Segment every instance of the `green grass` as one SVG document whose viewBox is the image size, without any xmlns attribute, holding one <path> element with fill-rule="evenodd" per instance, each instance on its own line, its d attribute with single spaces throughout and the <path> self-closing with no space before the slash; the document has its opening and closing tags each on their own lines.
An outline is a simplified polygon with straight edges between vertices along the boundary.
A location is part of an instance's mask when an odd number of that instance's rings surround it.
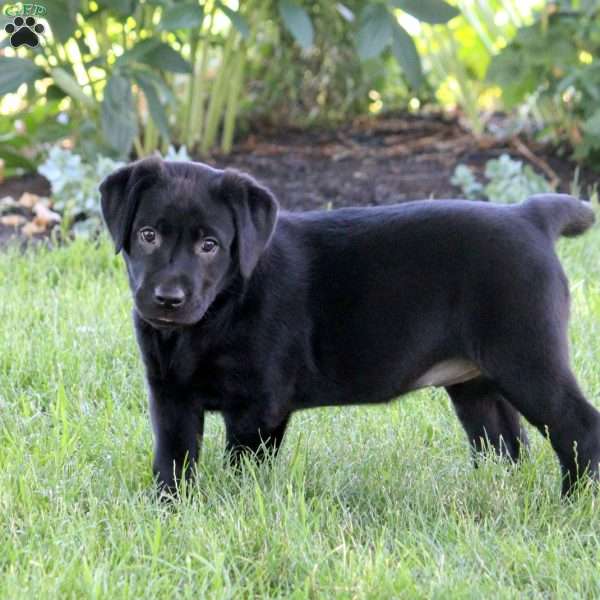
<svg viewBox="0 0 600 600">
<path fill-rule="evenodd" d="M 585 492 L 570 504 L 559 499 L 559 471 L 548 442 L 532 431 L 532 459 L 516 469 L 490 459 L 477 471 L 472 469 L 465 437 L 443 392 L 426 390 L 385 406 L 314 410 L 295 415 L 279 458 L 270 465 L 246 468 L 238 478 L 223 466 L 224 430 L 219 416 L 209 417 L 197 487 L 172 506 L 157 503 L 152 493 L 151 462 L 152 442 L 142 372 L 130 322 L 130 303 L 122 266 L 107 244 L 95 248 L 79 243 L 52 251 L 0 253 L 0 597 L 15 600 L 22 598 L 374 598 L 537 598 L 592 597 L 600 595 L 600 514 L 597 497 Z M 570 276 L 574 303 L 571 336 L 575 371 L 591 401 L 600 406 L 600 231 L 600 227 L 579 240 L 561 242 L 560 252 Z"/>
</svg>

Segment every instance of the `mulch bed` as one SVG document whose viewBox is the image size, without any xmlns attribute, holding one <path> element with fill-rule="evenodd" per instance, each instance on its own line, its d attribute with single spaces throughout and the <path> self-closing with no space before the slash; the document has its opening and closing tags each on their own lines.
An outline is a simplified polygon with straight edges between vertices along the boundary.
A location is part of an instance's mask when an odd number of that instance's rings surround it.
<svg viewBox="0 0 600 600">
<path fill-rule="evenodd" d="M 424 116 L 402 115 L 378 119 L 361 119 L 333 130 L 260 129 L 260 133 L 251 133 L 237 145 L 229 156 L 214 155 L 205 160 L 218 167 L 233 167 L 250 173 L 273 190 L 283 207 L 290 210 L 304 210 L 355 205 L 378 205 L 432 197 L 439 198 L 457 197 L 460 192 L 449 183 L 453 172 L 458 163 L 464 163 L 482 172 L 486 161 L 506 153 L 531 165 L 536 171 L 557 184 L 559 190 L 568 192 L 576 167 L 575 163 L 557 155 L 556 150 L 522 138 L 499 140 L 489 137 L 477 138 L 460 126 L 457 120 L 436 115 Z M 48 181 L 38 175 L 27 175 L 19 178 L 8 179 L 0 185 L 0 198 L 9 195 L 17 199 L 24 191 L 44 196 L 49 195 Z M 0 244 L 16 234 L 14 229 L 0 226 Z M 582 170 L 581 177 L 583 185 L 592 183 L 598 178 L 593 172 Z"/>
</svg>

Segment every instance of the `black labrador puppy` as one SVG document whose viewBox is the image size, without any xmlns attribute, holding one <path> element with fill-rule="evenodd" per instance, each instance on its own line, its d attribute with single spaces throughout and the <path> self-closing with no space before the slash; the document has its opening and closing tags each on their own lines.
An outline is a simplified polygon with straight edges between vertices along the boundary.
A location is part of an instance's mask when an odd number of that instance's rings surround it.
<svg viewBox="0 0 600 600">
<path fill-rule="evenodd" d="M 570 368 L 567 329 L 569 313 L 569 285 L 552 246 L 559 235 L 578 236 L 595 221 L 590 207 L 566 195 L 536 196 L 515 207 L 468 201 L 421 201 L 392 206 L 299 213 L 279 212 L 275 197 L 248 175 L 195 163 L 167 162 L 151 157 L 113 172 L 101 185 L 103 215 L 118 252 L 123 252 L 134 300 L 133 320 L 147 375 L 155 443 L 154 470 L 161 486 L 173 489 L 179 476 L 188 475 L 197 460 L 205 411 L 220 411 L 226 423 L 227 446 L 235 462 L 244 450 L 259 455 L 280 445 L 291 414 L 296 410 L 325 405 L 386 402 L 412 390 L 428 385 L 445 386 L 475 451 L 489 447 L 516 460 L 526 439 L 519 422 L 519 413 L 550 438 L 564 472 L 563 492 L 567 493 L 585 470 L 597 477 L 600 458 L 600 413 L 585 399 Z"/>
</svg>

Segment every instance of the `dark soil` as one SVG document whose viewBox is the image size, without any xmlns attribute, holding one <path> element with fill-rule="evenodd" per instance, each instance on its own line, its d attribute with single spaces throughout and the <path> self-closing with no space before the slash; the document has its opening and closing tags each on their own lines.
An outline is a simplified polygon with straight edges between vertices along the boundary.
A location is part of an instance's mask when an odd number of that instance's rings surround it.
<svg viewBox="0 0 600 600">
<path fill-rule="evenodd" d="M 461 192 L 452 186 L 450 179 L 457 165 L 463 162 L 482 174 L 487 161 L 504 153 L 530 164 L 535 171 L 556 182 L 560 191 L 568 192 L 577 165 L 557 155 L 553 149 L 519 138 L 501 141 L 489 137 L 477 138 L 462 128 L 456 120 L 433 116 L 404 116 L 400 118 L 360 121 L 334 131 L 269 131 L 250 136 L 236 147 L 230 156 L 213 156 L 213 162 L 219 167 L 231 166 L 250 173 L 273 190 L 285 209 L 302 210 L 355 205 L 378 205 L 427 198 L 456 198 Z M 590 184 L 596 179 L 594 173 L 583 170 L 581 174 L 582 184 Z"/>
<path fill-rule="evenodd" d="M 11 196 L 17 201 L 23 193 L 27 192 L 35 194 L 39 196 L 48 197 L 50 194 L 50 186 L 48 181 L 42 176 L 35 174 L 27 174 L 20 177 L 13 178 L 9 178 L 0 185 L 0 198 L 7 196 Z"/>
<path fill-rule="evenodd" d="M 238 144 L 230 156 L 213 155 L 208 161 L 219 167 L 233 167 L 249 173 L 271 188 L 285 209 L 302 210 L 355 205 L 378 205 L 432 197 L 437 198 L 457 197 L 461 193 L 449 183 L 453 172 L 458 163 L 464 163 L 482 172 L 487 160 L 506 153 L 529 164 L 538 172 L 557 183 L 559 191 L 568 191 L 575 172 L 575 163 L 558 156 L 555 150 L 521 138 L 500 141 L 490 137 L 476 138 L 460 126 L 457 120 L 436 116 L 419 116 L 406 115 L 393 118 L 361 120 L 334 130 L 261 130 L 260 134 L 252 134 Z M 21 178 L 9 179 L 0 185 L 0 198 L 10 194 L 16 199 L 26 190 L 41 195 L 49 195 L 49 185 L 42 176 L 28 175 Z M 583 185 L 595 182 L 594 173 L 583 171 L 581 177 Z M 0 242 L 15 231 L 0 226 Z"/>
</svg>

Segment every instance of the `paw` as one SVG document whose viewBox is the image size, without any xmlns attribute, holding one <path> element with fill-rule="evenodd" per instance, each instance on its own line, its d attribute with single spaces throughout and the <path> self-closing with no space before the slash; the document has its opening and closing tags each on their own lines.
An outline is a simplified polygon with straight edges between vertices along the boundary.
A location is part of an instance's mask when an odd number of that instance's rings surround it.
<svg viewBox="0 0 600 600">
<path fill-rule="evenodd" d="M 45 30 L 44 25 L 36 22 L 35 18 L 28 16 L 25 20 L 20 16 L 16 16 L 12 23 L 7 24 L 4 29 L 6 33 L 10 35 L 10 42 L 12 46 L 16 48 L 22 45 L 27 45 L 33 48 L 39 46 L 39 39 L 38 34 L 41 35 Z"/>
</svg>

